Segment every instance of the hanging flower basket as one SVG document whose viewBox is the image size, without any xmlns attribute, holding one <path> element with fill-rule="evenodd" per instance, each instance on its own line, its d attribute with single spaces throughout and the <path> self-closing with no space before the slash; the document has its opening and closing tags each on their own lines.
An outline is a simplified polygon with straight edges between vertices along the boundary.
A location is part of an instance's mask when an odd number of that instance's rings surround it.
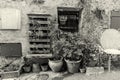
<svg viewBox="0 0 120 80">
<path fill-rule="evenodd" d="M 67 20 L 67 16 L 59 16 L 60 24 L 65 25 Z"/>
</svg>

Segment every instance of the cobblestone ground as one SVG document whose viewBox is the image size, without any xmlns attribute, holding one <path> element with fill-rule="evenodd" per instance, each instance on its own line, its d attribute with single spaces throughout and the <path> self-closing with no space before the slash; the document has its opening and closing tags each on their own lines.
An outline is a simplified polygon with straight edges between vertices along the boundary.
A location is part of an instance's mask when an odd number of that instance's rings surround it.
<svg viewBox="0 0 120 80">
<path fill-rule="evenodd" d="M 39 74 L 35 73 L 25 74 L 21 75 L 21 77 L 17 80 L 120 80 L 120 71 L 118 71 L 104 72 L 105 73 L 95 75 L 95 74 L 90 75 L 82 74 L 82 73 L 68 74 L 67 72 L 61 73 L 56 73 L 49 71 L 51 72 L 40 72 Z M 38 74 L 39 75 L 43 75 L 38 79 L 37 78 Z"/>
<path fill-rule="evenodd" d="M 83 74 L 78 74 L 78 73 L 65 78 L 63 79 L 66 80 L 120 80 L 120 71 L 118 72 L 109 72 L 111 73 L 106 72 L 98 75 L 88 75 L 90 76 Z"/>
</svg>

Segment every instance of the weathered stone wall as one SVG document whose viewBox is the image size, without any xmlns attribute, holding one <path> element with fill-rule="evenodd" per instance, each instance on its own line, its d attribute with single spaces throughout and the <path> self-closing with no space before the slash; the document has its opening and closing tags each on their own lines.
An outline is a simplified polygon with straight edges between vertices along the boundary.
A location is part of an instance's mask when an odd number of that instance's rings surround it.
<svg viewBox="0 0 120 80">
<path fill-rule="evenodd" d="M 110 14 L 111 10 L 119 10 L 120 8 L 120 1 L 118 0 L 44 0 L 45 2 L 37 4 L 38 3 L 32 3 L 33 0 L 0 0 L 0 8 L 6 8 L 4 7 L 15 8 L 20 9 L 22 14 L 21 19 L 22 20 L 21 25 L 21 29 L 16 31 L 10 30 L 0 30 L 0 43 L 5 42 L 5 43 L 12 42 L 18 42 L 22 43 L 22 49 L 23 55 L 29 54 L 28 53 L 29 48 L 28 37 L 28 18 L 27 14 L 30 13 L 48 13 L 52 15 L 52 21 L 56 21 L 57 17 L 57 8 L 58 6 L 63 7 L 61 6 L 74 7 L 80 7 L 82 6 L 84 8 L 82 16 L 82 18 L 80 26 L 80 31 L 79 31 L 83 37 L 83 38 L 87 39 L 92 42 L 99 42 L 99 40 L 101 33 L 105 28 L 109 28 L 110 26 Z M 100 19 L 96 16 L 95 10 L 96 12 L 96 8 L 103 10 L 101 15 L 104 18 Z"/>
<path fill-rule="evenodd" d="M 75 1 L 67 0 L 45 0 L 45 2 L 40 4 L 32 3 L 32 0 L 0 0 L 0 8 L 4 8 L 6 7 L 11 8 L 15 8 L 20 9 L 22 14 L 21 19 L 22 17 L 21 21 L 22 19 L 21 25 L 21 29 L 16 31 L 10 30 L 0 30 L 0 43 L 5 42 L 5 43 L 8 42 L 18 42 L 22 43 L 22 47 L 23 55 L 28 54 L 28 47 L 29 49 L 28 45 L 29 47 L 28 40 L 28 18 L 27 14 L 32 13 L 48 13 L 52 15 L 52 17 L 53 21 L 56 17 L 57 13 L 57 6 L 77 6 L 77 5 L 79 1 L 80 0 L 73 0 Z"/>
<path fill-rule="evenodd" d="M 97 42 L 98 44 L 101 33 L 105 30 L 103 29 L 110 28 L 110 18 L 111 12 L 112 10 L 119 11 L 120 9 L 120 1 L 116 0 L 91 0 L 87 1 L 89 0 L 83 0 L 85 1 L 84 8 L 83 17 L 81 29 L 82 35 L 84 35 L 85 38 L 90 40 L 92 42 Z M 102 11 L 101 13 L 102 19 L 99 19 L 97 16 L 96 18 L 96 13 L 95 15 L 96 8 Z"/>
<path fill-rule="evenodd" d="M 46 0 L 44 1 L 46 2 L 42 3 L 39 4 L 31 2 L 34 0 L 0 0 L 0 8 L 4 8 L 8 7 L 9 8 L 16 8 L 20 10 L 21 10 L 21 15 L 22 13 L 21 18 L 22 22 L 21 23 L 21 29 L 19 30 L 0 30 L 0 43 L 8 43 L 10 42 L 15 43 L 19 42 L 22 43 L 22 54 L 25 55 L 30 54 L 28 53 L 29 49 L 28 34 L 29 34 L 28 29 L 29 27 L 28 22 L 28 18 L 27 14 L 32 13 L 47 13 L 52 15 L 52 21 L 56 20 L 57 16 L 56 18 L 57 14 L 57 7 L 60 6 L 67 6 L 74 7 L 78 6 L 78 4 L 79 0 L 72 0 L 74 1 L 68 0 Z M 2 57 L 1 59 L 0 57 L 0 66 L 1 64 L 0 68 L 1 67 L 4 65 L 9 63 L 15 59 L 9 59 L 9 58 L 7 59 Z M 0 21 L 0 26 L 1 24 L 1 19 Z"/>
</svg>

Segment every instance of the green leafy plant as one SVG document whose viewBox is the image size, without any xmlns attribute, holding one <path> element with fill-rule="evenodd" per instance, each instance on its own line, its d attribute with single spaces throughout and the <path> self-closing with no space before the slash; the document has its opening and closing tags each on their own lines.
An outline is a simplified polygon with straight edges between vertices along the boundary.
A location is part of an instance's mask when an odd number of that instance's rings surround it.
<svg viewBox="0 0 120 80">
<path fill-rule="evenodd" d="M 101 56 L 100 56 L 102 52 L 101 51 L 99 46 L 92 43 L 86 43 L 86 45 L 83 50 L 82 53 L 83 53 L 83 57 L 84 61 L 83 59 L 83 65 L 88 66 L 101 66 L 102 62 L 101 60 Z"/>
<path fill-rule="evenodd" d="M 56 60 L 60 60 L 63 56 L 61 51 L 64 45 L 64 40 L 60 40 L 60 35 L 59 37 L 60 33 L 60 30 L 56 30 L 50 33 L 50 34 L 52 42 L 52 50 L 51 51 L 53 55 L 53 58 L 51 59 Z M 51 28 L 51 30 L 52 30 L 52 29 Z"/>
<path fill-rule="evenodd" d="M 78 33 L 72 34 L 74 33 L 68 33 L 70 34 L 65 35 L 67 34 L 61 34 L 66 36 L 64 38 L 65 40 L 64 45 L 62 49 L 62 50 L 64 54 L 63 55 L 65 58 L 70 60 L 71 61 L 76 61 L 81 59 L 82 57 L 82 48 L 81 43 L 82 45 L 81 41 L 82 42 Z"/>
<path fill-rule="evenodd" d="M 12 64 L 10 65 L 3 70 L 6 72 L 13 71 L 17 71 L 18 70 L 20 66 L 18 65 Z"/>
<path fill-rule="evenodd" d="M 80 49 L 77 48 L 79 47 L 71 47 L 73 46 L 69 47 L 69 51 L 65 57 L 65 58 L 70 60 L 71 61 L 77 61 L 81 59 L 82 59 L 82 53 Z"/>
<path fill-rule="evenodd" d="M 2 70 L 6 72 L 12 71 L 16 71 L 19 70 L 20 66 L 21 64 L 22 66 L 22 60 L 21 59 L 17 59 L 15 60 L 9 64 L 9 65 L 4 67 Z"/>
<path fill-rule="evenodd" d="M 58 41 L 58 43 L 57 41 L 52 49 L 53 57 L 54 60 L 60 60 L 62 58 L 62 54 L 61 51 L 63 46 L 62 42 Z"/>
</svg>

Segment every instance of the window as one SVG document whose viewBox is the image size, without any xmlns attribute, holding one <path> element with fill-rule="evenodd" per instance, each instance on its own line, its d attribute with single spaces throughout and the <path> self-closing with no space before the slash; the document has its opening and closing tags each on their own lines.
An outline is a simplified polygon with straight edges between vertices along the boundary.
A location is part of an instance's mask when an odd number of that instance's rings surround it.
<svg viewBox="0 0 120 80">
<path fill-rule="evenodd" d="M 120 11 L 112 11 L 111 14 L 111 22 L 110 27 L 116 29 L 120 29 Z"/>
<path fill-rule="evenodd" d="M 29 34 L 30 52 L 29 50 L 30 54 L 48 54 L 46 55 L 50 54 L 51 46 L 51 42 L 49 32 L 51 31 L 49 30 L 50 24 L 50 17 L 52 17 L 48 14 L 28 14 L 29 20 L 29 30 L 30 34 Z"/>
<path fill-rule="evenodd" d="M 78 27 L 81 16 L 80 17 L 82 9 L 78 8 L 66 7 L 58 7 L 58 21 L 59 27 L 58 25 L 59 29 L 60 29 L 64 31 L 71 32 L 77 32 L 79 28 L 80 27 Z"/>
</svg>

